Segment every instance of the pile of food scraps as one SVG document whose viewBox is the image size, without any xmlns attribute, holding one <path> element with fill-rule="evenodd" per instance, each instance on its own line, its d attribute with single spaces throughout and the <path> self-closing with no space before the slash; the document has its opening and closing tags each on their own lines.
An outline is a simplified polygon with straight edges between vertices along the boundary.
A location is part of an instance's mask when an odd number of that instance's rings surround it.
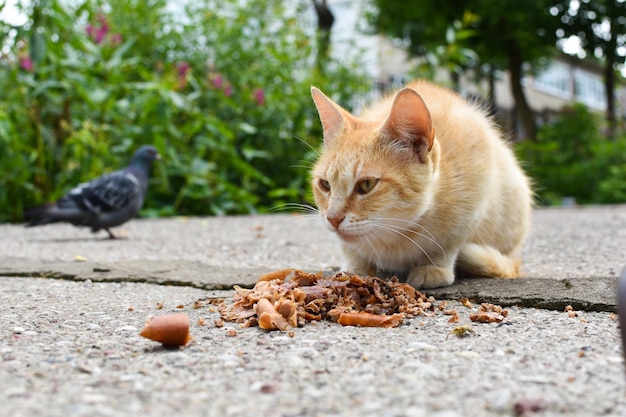
<svg viewBox="0 0 626 417">
<path fill-rule="evenodd" d="M 331 320 L 343 325 L 371 327 L 396 327 L 407 317 L 415 317 L 420 315 L 433 316 L 439 312 L 451 317 L 448 323 L 456 323 L 460 320 L 457 310 L 448 308 L 448 302 L 444 300 L 435 305 L 436 299 L 427 296 L 405 283 L 400 283 L 397 278 L 385 279 L 338 273 L 329 277 L 292 269 L 286 269 L 262 275 L 252 290 L 236 286 L 232 304 L 227 304 L 223 298 L 210 299 L 207 303 L 217 306 L 221 316 L 221 320 L 216 320 L 216 326 L 223 327 L 225 321 L 236 322 L 242 327 L 258 326 L 263 329 L 284 331 L 312 322 Z M 185 346 L 192 338 L 189 334 L 189 317 L 184 313 L 162 315 L 149 318 L 140 335 L 168 346 Z M 472 322 L 501 323 L 507 316 L 508 311 L 497 305 L 484 303 L 468 317 Z M 470 324 L 464 324 L 455 328 L 449 333 L 462 337 L 474 332 Z M 461 304 L 469 309 L 475 309 L 468 298 L 462 300 Z M 202 307 L 203 303 L 196 301 L 193 305 L 194 309 Z M 238 333 L 231 328 L 228 335 L 233 336 Z M 157 309 L 163 308 L 163 303 L 158 303 Z M 204 325 L 204 319 L 200 318 L 199 325 Z"/>
<path fill-rule="evenodd" d="M 406 283 L 400 283 L 397 278 L 385 279 L 369 276 L 365 277 L 343 273 L 338 273 L 329 277 L 323 277 L 321 273 L 314 274 L 299 270 L 287 269 L 263 275 L 252 289 L 236 288 L 232 304 L 224 304 L 219 309 L 223 320 L 239 323 L 241 327 L 258 326 L 263 329 L 272 330 L 277 329 L 285 331 L 293 327 L 301 326 L 308 322 L 325 320 L 329 319 L 343 325 L 378 327 L 394 327 L 399 325 L 405 317 L 434 314 L 433 299 L 427 297 Z"/>
</svg>

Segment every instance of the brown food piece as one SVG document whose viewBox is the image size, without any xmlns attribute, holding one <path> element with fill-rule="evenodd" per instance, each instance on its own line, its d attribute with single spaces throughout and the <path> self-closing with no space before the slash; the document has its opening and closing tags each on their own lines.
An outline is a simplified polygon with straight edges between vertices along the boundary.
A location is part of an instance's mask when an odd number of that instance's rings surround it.
<svg viewBox="0 0 626 417">
<path fill-rule="evenodd" d="M 456 323 L 460 321 L 460 319 L 459 315 L 455 312 L 455 313 L 448 321 L 448 323 Z"/>
<path fill-rule="evenodd" d="M 272 394 L 270 393 L 275 393 L 281 390 L 282 386 L 279 382 L 267 382 L 269 383 L 264 383 L 260 388 L 260 392 L 265 393 Z"/>
<path fill-rule="evenodd" d="M 292 327 L 298 327 L 298 309 L 296 304 L 292 300 L 284 299 L 279 301 L 279 305 L 277 307 L 277 311 L 287 320 L 288 324 Z"/>
<path fill-rule="evenodd" d="M 294 271 L 292 267 L 287 269 L 279 270 L 263 274 L 257 279 L 257 282 L 278 280 L 283 281 Z"/>
<path fill-rule="evenodd" d="M 379 315 L 360 311 L 362 312 L 344 312 L 340 314 L 337 320 L 339 324 L 346 326 L 378 327 L 396 327 L 403 321 L 404 315 L 399 313 L 391 315 Z"/>
<path fill-rule="evenodd" d="M 477 313 L 470 314 L 470 320 L 473 321 L 487 323 L 498 322 L 502 322 L 507 315 L 508 315 L 508 311 L 503 309 L 501 306 L 488 303 L 483 303 L 479 309 Z"/>
<path fill-rule="evenodd" d="M 168 346 L 185 346 L 191 339 L 189 332 L 189 317 L 184 313 L 178 313 L 174 314 L 168 314 L 149 318 L 140 334 L 141 336 L 161 343 Z"/>
<path fill-rule="evenodd" d="M 477 322 L 488 323 L 497 322 L 501 322 L 504 320 L 504 316 L 498 313 L 494 312 L 480 311 L 472 314 L 471 313 L 469 317 L 471 321 Z"/>
<path fill-rule="evenodd" d="M 279 329 L 284 331 L 289 328 L 289 324 L 285 318 L 276 310 L 271 302 L 267 298 L 262 298 L 255 304 L 254 309 L 257 315 L 259 327 L 266 330 L 272 330 Z"/>
<path fill-rule="evenodd" d="M 429 298 L 405 283 L 400 283 L 397 278 L 383 279 L 338 273 L 329 277 L 323 277 L 321 273 L 312 273 L 287 269 L 264 275 L 251 290 L 236 286 L 232 304 L 223 304 L 218 307 L 221 317 L 225 320 L 239 323 L 240 327 L 259 326 L 266 329 L 285 329 L 304 325 L 308 322 L 327 320 L 338 321 L 342 313 L 355 313 L 364 312 L 383 317 L 382 323 L 394 323 L 399 319 L 386 319 L 400 313 L 405 317 L 434 314 L 434 298 Z"/>
<path fill-rule="evenodd" d="M 514 407 L 515 415 L 520 417 L 529 415 L 542 410 L 546 407 L 544 401 L 540 398 L 522 398 L 515 403 Z"/>
<path fill-rule="evenodd" d="M 571 319 L 572 318 L 578 317 L 578 313 L 575 310 L 571 305 L 569 305 L 565 307 L 565 311 Z"/>
</svg>

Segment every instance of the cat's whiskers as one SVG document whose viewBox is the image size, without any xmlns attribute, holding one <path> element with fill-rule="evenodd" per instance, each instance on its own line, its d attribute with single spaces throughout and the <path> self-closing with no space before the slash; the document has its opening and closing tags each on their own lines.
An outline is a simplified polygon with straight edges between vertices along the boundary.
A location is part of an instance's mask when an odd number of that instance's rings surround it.
<svg viewBox="0 0 626 417">
<path fill-rule="evenodd" d="M 319 211 L 316 207 L 306 204 L 296 203 L 284 203 L 273 207 L 268 210 L 272 212 L 289 211 L 295 215 L 288 217 L 289 221 L 297 221 L 301 222 L 304 221 L 318 223 L 320 218 Z"/>
<path fill-rule="evenodd" d="M 381 259 L 380 255 L 378 251 L 372 242 L 368 237 L 369 232 L 368 234 L 364 234 L 363 237 L 365 238 L 372 249 L 375 255 L 378 262 L 377 263 L 377 264 L 381 264 Z"/>
<path fill-rule="evenodd" d="M 310 224 L 321 225 L 319 211 L 316 207 L 307 204 L 295 203 L 284 203 L 279 205 L 275 206 L 270 209 L 271 212 L 289 211 L 291 215 L 286 219 L 290 222 L 306 222 L 308 228 Z"/>
<path fill-rule="evenodd" d="M 373 226 L 379 228 L 395 233 L 405 238 L 416 246 L 428 259 L 432 263 L 435 267 L 436 265 L 432 258 L 428 254 L 426 250 L 413 239 L 406 234 L 401 230 L 382 224 L 372 223 Z M 426 237 L 423 234 L 422 237 Z"/>
<path fill-rule="evenodd" d="M 445 251 L 443 247 L 435 240 L 433 236 L 426 228 L 422 227 L 428 234 L 428 236 L 412 229 L 387 223 L 382 224 L 376 224 L 380 226 L 384 226 L 388 228 L 392 228 L 401 233 L 404 232 L 413 233 L 431 242 L 437 246 L 445 257 Z"/>
<path fill-rule="evenodd" d="M 288 203 L 284 203 L 274 206 L 268 210 L 272 212 L 285 211 L 289 210 L 307 214 L 314 214 L 319 215 L 319 209 L 313 206 L 306 204 L 290 202 L 286 202 Z"/>
<path fill-rule="evenodd" d="M 289 168 L 294 168 L 310 170 L 313 164 L 311 162 L 307 161 L 301 161 L 301 162 L 305 163 L 302 165 L 290 165 Z M 307 164 L 308 165 L 304 165 L 305 164 Z"/>
<path fill-rule="evenodd" d="M 298 215 L 290 216 L 288 219 L 289 222 L 297 222 L 298 224 L 305 223 L 306 223 L 306 227 L 311 227 L 308 225 L 320 226 L 321 228 L 321 223 L 319 220 L 319 216 L 315 215 L 303 214 L 302 215 Z"/>
<path fill-rule="evenodd" d="M 384 221 L 403 222 L 407 223 L 412 226 L 418 227 L 425 231 L 429 236 L 430 238 L 434 240 L 434 236 L 432 234 L 426 227 L 421 224 L 411 220 L 409 220 L 398 218 L 397 218 L 375 217 L 377 218 L 371 218 L 371 220 L 378 221 Z"/>
<path fill-rule="evenodd" d="M 303 139 L 297 136 L 294 136 L 295 140 L 296 139 L 308 147 L 315 155 L 318 159 L 320 156 L 320 150 L 307 142 Z"/>
<path fill-rule="evenodd" d="M 313 168 L 314 164 L 314 161 L 305 159 L 299 159 L 298 161 L 297 159 L 297 164 L 291 165 L 289 165 L 289 168 L 292 168 L 305 169 L 309 171 Z"/>
</svg>

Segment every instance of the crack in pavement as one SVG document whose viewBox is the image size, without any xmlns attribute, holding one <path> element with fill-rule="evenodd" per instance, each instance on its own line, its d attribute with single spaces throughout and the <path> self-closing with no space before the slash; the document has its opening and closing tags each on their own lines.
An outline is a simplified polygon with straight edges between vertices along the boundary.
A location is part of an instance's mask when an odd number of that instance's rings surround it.
<svg viewBox="0 0 626 417">
<path fill-rule="evenodd" d="M 114 266 L 98 262 L 83 261 L 77 262 L 35 262 L 20 258 L 0 258 L 0 277 L 26 277 L 109 283 L 143 283 L 159 285 L 184 286 L 207 290 L 232 290 L 235 285 L 245 288 L 252 288 L 260 275 L 270 271 L 266 268 L 236 268 L 210 265 L 193 261 L 130 261 L 116 262 Z M 563 311 L 568 305 L 577 310 L 617 312 L 617 278 L 592 277 L 560 279 L 532 278 L 507 279 L 479 278 L 460 279 L 449 287 L 427 290 L 422 292 L 439 300 L 449 299 L 458 300 L 466 298 L 477 304 L 485 302 L 506 306 L 518 306 Z M 322 271 L 327 276 L 336 271 Z"/>
</svg>

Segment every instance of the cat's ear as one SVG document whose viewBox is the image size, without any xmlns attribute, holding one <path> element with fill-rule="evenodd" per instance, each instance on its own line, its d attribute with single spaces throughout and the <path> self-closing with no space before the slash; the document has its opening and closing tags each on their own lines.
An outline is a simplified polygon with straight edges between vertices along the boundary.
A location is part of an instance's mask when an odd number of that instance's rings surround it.
<svg viewBox="0 0 626 417">
<path fill-rule="evenodd" d="M 342 132 L 347 122 L 344 115 L 345 111 L 318 89 L 315 87 L 311 87 L 311 94 L 319 114 L 323 129 L 324 143 L 327 146 L 337 138 Z"/>
<path fill-rule="evenodd" d="M 393 102 L 391 110 L 382 127 L 382 132 L 385 137 L 395 142 L 403 147 L 411 150 L 416 153 L 421 161 L 425 163 L 427 154 L 432 148 L 434 141 L 435 132 L 432 122 L 431 115 L 425 103 L 422 98 L 415 90 L 408 88 L 404 88 L 398 92 Z"/>
</svg>

